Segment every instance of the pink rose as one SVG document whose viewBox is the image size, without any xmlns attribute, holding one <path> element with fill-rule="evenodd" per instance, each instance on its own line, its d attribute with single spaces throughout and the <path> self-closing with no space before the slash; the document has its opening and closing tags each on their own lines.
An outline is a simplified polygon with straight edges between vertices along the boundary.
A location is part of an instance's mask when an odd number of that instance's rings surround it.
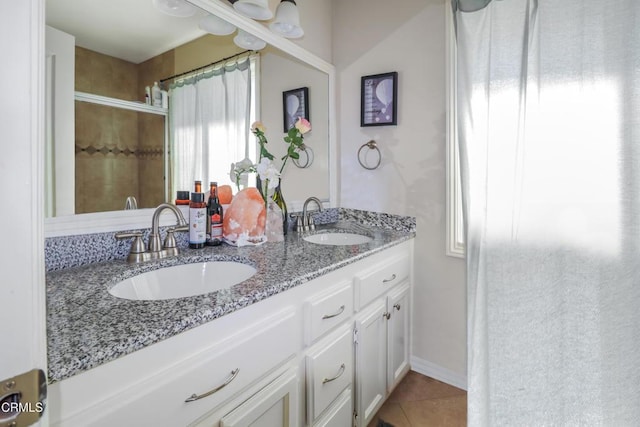
<svg viewBox="0 0 640 427">
<path fill-rule="evenodd" d="M 264 133 L 266 129 L 262 123 L 263 122 L 257 121 L 253 123 L 251 127 L 252 131 L 252 132 L 259 131 L 263 133 Z"/>
<path fill-rule="evenodd" d="M 300 133 L 304 135 L 305 134 L 311 130 L 311 125 L 309 121 L 304 118 L 299 118 L 297 122 L 295 123 L 295 127 Z"/>
</svg>

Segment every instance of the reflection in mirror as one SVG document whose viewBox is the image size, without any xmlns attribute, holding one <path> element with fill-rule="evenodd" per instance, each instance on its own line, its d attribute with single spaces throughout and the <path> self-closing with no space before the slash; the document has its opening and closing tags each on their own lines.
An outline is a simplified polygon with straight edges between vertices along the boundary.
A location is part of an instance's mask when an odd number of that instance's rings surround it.
<svg viewBox="0 0 640 427">
<path fill-rule="evenodd" d="M 59 106 L 59 99 L 49 101 L 49 108 L 55 111 L 56 126 L 50 125 L 52 160 L 48 165 L 47 191 L 53 194 L 69 192 L 69 187 L 75 187 L 72 200 L 61 198 L 62 207 L 48 210 L 52 217 L 104 210 L 119 210 L 124 208 L 126 197 L 137 194 L 131 191 L 110 197 L 107 191 L 91 188 L 88 193 L 80 194 L 79 175 L 60 166 L 60 159 L 68 158 L 68 164 L 80 165 L 79 159 L 104 154 L 98 140 L 108 134 L 117 134 L 134 121 L 126 118 L 127 126 L 111 120 L 108 131 L 99 131 L 84 116 L 103 121 L 108 116 L 115 117 L 121 114 L 99 108 L 83 113 L 76 110 L 79 103 L 73 102 L 73 89 L 145 104 L 145 87 L 174 75 L 208 64 L 241 51 L 233 42 L 234 33 L 224 37 L 209 35 L 199 29 L 197 23 L 206 13 L 200 10 L 186 30 L 184 18 L 166 17 L 156 11 L 146 9 L 144 18 L 137 19 L 127 16 L 127 25 L 121 12 L 114 15 L 120 20 L 106 24 L 111 39 L 124 34 L 118 48 L 104 48 L 104 42 L 98 42 L 95 36 L 87 35 L 86 30 L 76 30 L 70 18 L 66 24 L 62 17 L 82 16 L 83 21 L 92 23 L 90 27 L 99 28 L 103 26 L 101 21 L 110 15 L 107 11 L 95 10 L 96 5 L 80 0 L 47 0 L 47 24 L 70 34 L 77 32 L 75 39 L 71 36 L 73 53 L 76 62 L 71 84 L 71 107 L 65 107 L 70 110 L 71 126 L 58 123 L 65 110 Z M 288 203 L 295 205 L 313 194 L 325 200 L 329 199 L 329 168 L 328 75 L 268 45 L 260 54 L 259 78 L 256 85 L 257 117 L 266 125 L 270 151 L 279 159 L 286 150 L 282 129 L 283 115 L 282 92 L 299 87 L 309 87 L 312 132 L 305 136 L 305 141 L 314 151 L 314 161 L 311 167 L 302 170 L 289 163 L 283 175 L 283 192 Z M 138 178 L 154 161 L 153 174 L 142 180 L 152 182 L 160 196 L 148 194 L 151 190 L 139 185 L 137 196 L 139 208 L 156 206 L 159 198 L 171 201 L 165 163 L 153 149 L 155 159 L 141 167 L 138 159 Z M 161 22 L 161 32 L 174 26 L 182 26 L 181 32 L 173 35 L 173 45 L 164 38 L 164 46 L 144 48 L 150 53 L 145 53 L 131 40 L 146 40 L 154 37 L 131 36 L 127 27 L 154 21 Z M 118 180 L 132 182 L 120 172 L 132 169 L 131 160 L 122 164 L 107 150 L 107 156 L 113 157 L 111 165 L 89 166 L 90 174 L 102 169 Z M 148 155 L 149 130 L 141 131 L 138 124 L 138 145 L 140 155 Z M 80 208 L 79 202 L 88 198 L 121 199 L 104 201 L 94 208 Z M 124 1 L 128 14 L 151 3 L 145 0 Z M 122 144 L 121 140 L 109 145 L 123 151 L 133 151 L 131 144 Z M 229 164 L 219 173 L 222 183 L 228 178 Z M 60 68 L 62 55 L 53 52 L 55 66 Z M 123 41 L 135 54 L 121 54 Z M 112 10 L 119 8 L 117 0 L 103 6 Z M 83 186 L 96 178 L 84 175 Z M 47 51 L 51 54 L 48 28 Z M 57 89 L 55 98 L 64 98 Z M 70 127 L 72 132 L 57 134 Z M 65 72 L 52 73 L 57 78 Z M 256 144 L 251 134 L 249 144 Z M 71 4 L 73 13 L 68 12 Z"/>
<path fill-rule="evenodd" d="M 75 101 L 75 214 L 120 210 L 125 208 L 127 199 L 134 198 L 136 207 L 149 208 L 157 206 L 166 199 L 163 183 L 165 144 L 165 131 L 166 113 L 159 113 L 135 110 L 92 102 L 88 96 Z"/>
</svg>

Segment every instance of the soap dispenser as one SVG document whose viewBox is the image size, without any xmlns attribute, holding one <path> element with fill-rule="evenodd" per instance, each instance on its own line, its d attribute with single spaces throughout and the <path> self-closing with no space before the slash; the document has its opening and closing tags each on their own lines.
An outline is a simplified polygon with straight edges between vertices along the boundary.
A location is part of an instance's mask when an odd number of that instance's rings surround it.
<svg viewBox="0 0 640 427">
<path fill-rule="evenodd" d="M 154 84 L 151 90 L 152 90 L 152 105 L 155 107 L 162 107 L 162 92 L 158 84 L 158 82 L 154 82 Z"/>
</svg>

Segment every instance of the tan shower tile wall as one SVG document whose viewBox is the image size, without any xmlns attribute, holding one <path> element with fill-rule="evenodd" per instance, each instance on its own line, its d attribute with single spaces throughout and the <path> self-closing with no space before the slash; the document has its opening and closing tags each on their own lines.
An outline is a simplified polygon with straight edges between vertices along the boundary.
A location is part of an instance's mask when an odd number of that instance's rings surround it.
<svg viewBox="0 0 640 427">
<path fill-rule="evenodd" d="M 135 171 L 137 161 L 134 157 L 122 159 L 111 153 L 105 155 L 82 152 L 76 155 L 76 213 L 104 212 L 123 209 L 127 194 L 127 190 L 138 177 L 134 175 L 122 173 L 128 169 Z M 112 178 L 117 175 L 117 180 Z"/>
<path fill-rule="evenodd" d="M 123 60 L 102 54 L 76 46 L 75 70 L 76 74 L 75 85 L 76 90 L 78 91 L 132 101 L 139 100 L 138 85 L 138 78 L 137 65 Z M 142 99 L 144 99 L 144 90 L 142 93 Z"/>
<path fill-rule="evenodd" d="M 139 208 L 154 207 L 164 201 L 164 117 L 81 102 L 76 102 L 76 213 L 100 212 L 123 209 L 128 196 L 136 197 Z M 143 102 L 145 93 L 144 87 L 173 74 L 174 68 L 174 52 L 170 51 L 140 64 L 131 63 L 82 48 L 76 46 L 76 90 L 119 99 Z"/>
<path fill-rule="evenodd" d="M 76 213 L 102 212 L 123 209 L 127 196 L 138 196 L 138 160 L 136 156 L 138 149 L 138 121 L 136 112 L 89 103 L 76 101 Z"/>
<path fill-rule="evenodd" d="M 144 101 L 145 87 L 148 86 L 152 86 L 155 81 L 159 82 L 164 79 L 174 75 L 175 61 L 175 54 L 174 50 L 171 50 L 141 63 L 137 65 L 138 81 L 139 82 L 138 89 L 143 96 L 140 100 Z"/>
<path fill-rule="evenodd" d="M 163 116 L 148 114 L 139 114 L 138 140 L 139 144 L 138 164 L 139 199 L 139 207 L 154 207 L 164 202 L 164 140 L 164 122 L 165 118 Z"/>
</svg>

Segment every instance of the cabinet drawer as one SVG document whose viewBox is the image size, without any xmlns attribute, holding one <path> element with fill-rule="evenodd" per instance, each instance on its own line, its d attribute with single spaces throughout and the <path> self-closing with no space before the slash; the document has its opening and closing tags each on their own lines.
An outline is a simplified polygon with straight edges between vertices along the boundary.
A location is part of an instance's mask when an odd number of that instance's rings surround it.
<svg viewBox="0 0 640 427">
<path fill-rule="evenodd" d="M 306 357 L 307 397 L 307 414 L 308 424 L 312 424 L 314 420 L 326 410 L 329 406 L 352 382 L 353 370 L 353 342 L 351 326 L 346 325 L 315 345 L 308 353 Z"/>
<path fill-rule="evenodd" d="M 297 349 L 295 334 L 294 310 L 287 310 L 262 321 L 192 357 L 184 360 L 120 394 L 110 406 L 111 411 L 90 423 L 98 426 L 129 425 L 185 425 L 228 400 L 294 355 Z M 187 402 L 191 396 L 200 398 Z"/>
<path fill-rule="evenodd" d="M 315 295 L 305 302 L 304 306 L 305 320 L 305 343 L 308 345 L 349 318 L 353 311 L 353 294 L 350 281 L 346 281 L 326 291 Z"/>
<path fill-rule="evenodd" d="M 410 262 L 408 254 L 399 254 L 374 268 L 357 273 L 354 281 L 355 287 L 355 295 L 357 310 L 361 309 L 376 298 L 409 276 Z"/>
<path fill-rule="evenodd" d="M 312 427 L 343 427 L 352 425 L 353 414 L 352 393 L 352 389 L 350 388 L 344 391 L 334 403 L 321 418 Z"/>
</svg>

